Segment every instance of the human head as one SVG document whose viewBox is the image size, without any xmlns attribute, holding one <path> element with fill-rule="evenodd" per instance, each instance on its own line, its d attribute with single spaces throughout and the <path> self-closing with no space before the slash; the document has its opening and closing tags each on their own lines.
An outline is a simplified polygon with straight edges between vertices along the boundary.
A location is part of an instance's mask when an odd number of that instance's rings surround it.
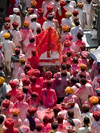
<svg viewBox="0 0 100 133">
<path fill-rule="evenodd" d="M 32 83 L 36 83 L 36 78 L 37 77 L 34 76 L 30 77 L 31 84 Z"/>
<path fill-rule="evenodd" d="M 45 71 L 45 77 L 44 75 L 45 79 L 50 80 L 52 77 L 52 72 L 51 71 L 47 71 L 46 73 Z"/>
<path fill-rule="evenodd" d="M 68 116 L 72 118 L 74 117 L 74 112 L 72 111 L 68 111 Z"/>
<path fill-rule="evenodd" d="M 90 108 L 90 105 L 85 103 L 85 104 L 82 105 L 82 111 L 85 113 L 89 112 Z"/>
<path fill-rule="evenodd" d="M 80 83 L 83 85 L 85 85 L 87 81 L 86 82 L 86 78 L 81 78 Z"/>
<path fill-rule="evenodd" d="M 77 83 L 78 81 L 76 77 L 72 77 L 71 80 L 71 82 L 73 85 Z"/>
<path fill-rule="evenodd" d="M 52 81 L 51 80 L 47 80 L 46 83 L 47 88 L 50 88 L 52 83 Z"/>
<path fill-rule="evenodd" d="M 11 19 L 12 18 L 6 17 L 5 18 L 5 22 L 6 22 L 10 23 Z"/>
<path fill-rule="evenodd" d="M 57 120 L 59 124 L 62 124 L 64 119 L 64 116 L 61 114 L 57 116 Z"/>
<path fill-rule="evenodd" d="M 12 129 L 14 127 L 14 123 L 15 123 L 13 119 L 11 118 L 7 118 L 4 123 L 4 124 L 8 129 Z"/>
<path fill-rule="evenodd" d="M 53 6 L 50 4 L 47 5 L 47 10 L 48 12 L 52 12 L 53 10 Z"/>
<path fill-rule="evenodd" d="M 4 116 L 0 115 L 0 123 L 1 125 L 4 121 Z"/>
<path fill-rule="evenodd" d="M 77 20 L 73 22 L 76 24 L 74 25 L 79 26 L 80 25 L 79 20 Z"/>
<path fill-rule="evenodd" d="M 22 92 L 18 92 L 16 96 L 17 100 L 19 101 L 23 101 L 24 97 L 24 93 Z"/>
<path fill-rule="evenodd" d="M 15 48 L 14 50 L 16 55 L 19 55 L 20 53 L 20 49 L 19 48 Z"/>
<path fill-rule="evenodd" d="M 84 123 L 84 125 L 89 125 L 90 121 L 91 120 L 87 117 L 85 117 L 83 121 Z"/>
<path fill-rule="evenodd" d="M 17 22 L 13 22 L 12 24 L 13 28 L 17 29 L 15 28 L 17 28 L 19 24 Z"/>
<path fill-rule="evenodd" d="M 70 30 L 68 25 L 64 25 L 63 27 L 62 25 L 62 31 L 65 32 L 69 32 L 69 30 Z"/>
<path fill-rule="evenodd" d="M 27 10 L 29 15 L 33 14 L 34 12 L 33 8 L 28 8 Z"/>
<path fill-rule="evenodd" d="M 72 14 L 74 15 L 72 16 L 77 16 L 79 14 L 78 10 L 73 10 Z"/>
<path fill-rule="evenodd" d="M 25 69 L 24 67 L 26 74 L 31 68 L 31 66 L 29 64 L 25 64 Z"/>
<path fill-rule="evenodd" d="M 95 121 L 99 121 L 100 119 L 100 111 L 95 111 L 93 112 L 93 116 L 95 120 Z"/>
<path fill-rule="evenodd" d="M 37 100 L 37 99 L 39 96 L 37 92 L 32 92 L 31 95 L 32 99 Z"/>
<path fill-rule="evenodd" d="M 10 100 L 11 96 L 11 93 L 9 91 L 8 94 L 7 92 L 5 96 L 6 98 L 6 99 Z"/>
<path fill-rule="evenodd" d="M 66 95 L 67 94 L 71 94 L 74 93 L 74 89 L 72 87 L 68 86 L 67 86 L 65 90 Z"/>
<path fill-rule="evenodd" d="M 42 130 L 42 126 L 43 125 L 40 124 L 36 125 L 36 126 L 35 130 L 39 132 Z"/>
<path fill-rule="evenodd" d="M 51 125 L 51 126 L 53 130 L 57 130 L 58 126 L 58 123 L 57 122 L 53 122 Z"/>
<path fill-rule="evenodd" d="M 16 89 L 17 83 L 16 81 L 10 81 L 9 84 L 13 90 L 15 87 Z"/>
<path fill-rule="evenodd" d="M 90 4 L 92 0 L 86 0 L 88 4 Z"/>
<path fill-rule="evenodd" d="M 62 78 L 63 77 L 66 77 L 67 75 L 67 71 L 65 70 L 64 69 L 61 73 Z"/>
<path fill-rule="evenodd" d="M 37 15 L 36 14 L 32 14 L 31 16 L 30 14 L 31 22 L 36 22 L 37 20 Z"/>
<path fill-rule="evenodd" d="M 2 107 L 7 108 L 9 108 L 10 102 L 8 99 L 5 99 L 2 103 Z"/>
<path fill-rule="evenodd" d="M 36 56 L 36 50 L 34 48 L 32 51 L 32 55 L 35 56 Z"/>
<path fill-rule="evenodd" d="M 43 123 L 49 123 L 49 117 L 48 116 L 44 116 L 43 119 Z"/>
<path fill-rule="evenodd" d="M 35 112 L 36 114 L 37 109 L 34 107 L 30 106 L 28 109 L 28 112 L 30 116 L 34 116 Z"/>
<path fill-rule="evenodd" d="M 3 34 L 3 36 L 5 39 L 6 40 L 10 39 L 10 33 L 7 33 L 7 32 Z"/>
<path fill-rule="evenodd" d="M 24 21 L 24 27 L 29 27 L 30 26 L 30 22 L 26 21 Z"/>
<path fill-rule="evenodd" d="M 23 86 L 29 86 L 30 82 L 30 81 L 28 77 L 24 77 L 22 80 Z"/>
<path fill-rule="evenodd" d="M 64 64 L 62 64 L 61 68 L 62 70 L 66 70 L 66 65 Z"/>
<path fill-rule="evenodd" d="M 73 63 L 78 64 L 78 58 L 76 57 L 73 58 Z"/>
<path fill-rule="evenodd" d="M 54 17 L 55 16 L 51 13 L 50 12 L 47 16 L 47 19 L 50 21 L 52 21 Z"/>
<path fill-rule="evenodd" d="M 1 77 L 0 78 L 0 86 L 2 86 L 5 81 L 5 78 Z"/>
<path fill-rule="evenodd" d="M 34 0 L 32 0 L 31 3 L 31 5 L 33 8 L 37 6 L 37 2 Z"/>
<path fill-rule="evenodd" d="M 20 13 L 19 12 L 19 8 L 13 8 L 13 10 L 14 14 Z"/>
<path fill-rule="evenodd" d="M 93 104 L 94 105 L 98 104 L 99 100 L 100 99 L 96 96 L 92 96 L 90 97 L 89 98 L 89 102 Z"/>
<path fill-rule="evenodd" d="M 10 6 L 14 6 L 16 4 L 16 0 L 11 0 L 8 2 L 12 5 Z"/>
<path fill-rule="evenodd" d="M 80 64 L 79 65 L 79 66 L 82 72 L 86 70 L 85 69 L 87 68 L 87 65 L 82 63 Z"/>
<path fill-rule="evenodd" d="M 36 32 L 38 33 L 36 34 L 40 34 L 41 32 L 41 28 L 37 28 Z"/>
<path fill-rule="evenodd" d="M 63 0 L 60 1 L 60 6 L 62 7 L 66 5 L 66 2 Z"/>
<path fill-rule="evenodd" d="M 72 16 L 71 12 L 67 11 L 65 14 L 66 18 L 70 18 Z"/>
<path fill-rule="evenodd" d="M 41 8 L 38 9 L 38 14 L 41 16 L 43 16 L 44 12 L 45 11 Z"/>
<path fill-rule="evenodd" d="M 79 8 L 83 8 L 84 4 L 82 1 L 79 1 L 77 4 L 77 5 Z"/>
<path fill-rule="evenodd" d="M 53 111 L 56 117 L 58 114 L 58 113 L 62 110 L 58 107 L 54 107 L 53 110 Z"/>
<path fill-rule="evenodd" d="M 23 90 L 22 88 L 23 93 L 28 94 L 29 89 L 28 86 L 23 86 Z"/>
<path fill-rule="evenodd" d="M 17 117 L 20 112 L 21 111 L 17 108 L 13 108 L 11 111 L 11 112 L 13 115 L 13 116 Z"/>
<path fill-rule="evenodd" d="M 3 66 L 0 66 L 0 70 L 3 70 Z"/>
<path fill-rule="evenodd" d="M 34 37 L 30 37 L 29 39 L 30 43 L 34 43 L 35 39 Z"/>
<path fill-rule="evenodd" d="M 81 34 L 83 33 L 78 32 L 77 37 L 79 40 L 82 40 L 83 35 Z"/>
</svg>

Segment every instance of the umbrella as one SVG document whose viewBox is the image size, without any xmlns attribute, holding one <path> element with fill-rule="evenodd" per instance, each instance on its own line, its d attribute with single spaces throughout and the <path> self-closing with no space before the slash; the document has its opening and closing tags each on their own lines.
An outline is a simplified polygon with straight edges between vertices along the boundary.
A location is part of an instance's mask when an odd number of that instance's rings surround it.
<svg viewBox="0 0 100 133">
<path fill-rule="evenodd" d="M 96 49 L 96 50 L 90 52 L 90 57 L 94 59 L 94 61 L 97 61 L 95 62 L 100 63 L 100 49 Z"/>
</svg>

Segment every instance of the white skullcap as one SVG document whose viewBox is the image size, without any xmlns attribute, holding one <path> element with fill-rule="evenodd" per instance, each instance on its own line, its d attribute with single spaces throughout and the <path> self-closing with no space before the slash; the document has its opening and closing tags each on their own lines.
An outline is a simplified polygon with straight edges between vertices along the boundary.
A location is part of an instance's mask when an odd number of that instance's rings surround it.
<svg viewBox="0 0 100 133">
<path fill-rule="evenodd" d="M 30 130 L 28 126 L 24 125 L 23 124 L 20 128 L 20 131 L 23 133 L 29 133 Z"/>
<path fill-rule="evenodd" d="M 36 18 L 37 18 L 37 15 L 35 14 L 31 15 L 30 16 L 31 19 Z"/>
<path fill-rule="evenodd" d="M 14 8 L 13 11 L 14 13 L 18 13 L 19 11 L 19 9 L 18 8 Z"/>
</svg>

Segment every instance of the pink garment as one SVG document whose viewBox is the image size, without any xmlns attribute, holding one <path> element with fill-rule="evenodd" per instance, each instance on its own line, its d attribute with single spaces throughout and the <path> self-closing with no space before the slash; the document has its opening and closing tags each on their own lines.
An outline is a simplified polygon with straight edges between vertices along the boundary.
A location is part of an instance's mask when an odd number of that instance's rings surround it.
<svg viewBox="0 0 100 133">
<path fill-rule="evenodd" d="M 27 59 L 27 64 L 31 64 L 30 65 L 33 69 L 37 69 L 37 68 L 39 65 L 39 56 L 37 54 L 36 56 L 32 56 Z"/>
<path fill-rule="evenodd" d="M 27 110 L 28 108 L 28 104 L 26 102 L 22 101 L 18 101 L 14 104 L 14 108 L 16 108 L 20 109 L 20 113 L 18 117 L 22 120 L 22 124 L 23 123 L 26 117 Z"/>
<path fill-rule="evenodd" d="M 59 78 L 61 77 L 61 72 L 58 72 L 54 74 L 54 78 L 58 79 Z M 70 74 L 68 71 L 67 74 L 66 78 L 70 80 L 71 75 Z"/>
<path fill-rule="evenodd" d="M 21 119 L 15 116 L 15 118 L 13 115 L 12 119 L 16 122 L 14 124 L 14 128 L 16 128 L 20 129 L 20 128 L 22 124 L 22 123 Z"/>
<path fill-rule="evenodd" d="M 26 47 L 29 43 L 29 38 L 34 36 L 33 35 L 33 34 L 31 30 L 27 28 L 22 28 L 20 31 L 22 37 L 23 47 L 24 52 Z"/>
<path fill-rule="evenodd" d="M 10 129 L 5 129 L 7 130 L 3 132 L 5 133 L 20 133 L 20 132 L 17 128 L 14 128 Z"/>
<path fill-rule="evenodd" d="M 70 100 L 68 99 L 74 99 L 75 103 L 77 103 L 80 107 L 80 102 L 78 97 L 76 95 L 70 94 L 64 98 L 63 102 L 66 103 Z"/>
<path fill-rule="evenodd" d="M 39 85 L 32 83 L 31 84 L 29 87 L 29 91 L 30 95 L 32 92 L 37 92 L 40 96 L 41 88 Z"/>
<path fill-rule="evenodd" d="M 51 124 L 49 123 L 45 124 L 47 123 L 43 123 L 42 126 L 42 133 L 48 133 L 52 128 L 51 129 Z"/>
<path fill-rule="evenodd" d="M 87 83 L 85 85 L 81 85 L 81 87 L 76 91 L 75 95 L 81 100 L 81 104 L 84 104 L 86 100 L 87 101 L 88 101 L 88 97 L 89 95 L 93 95 L 93 89 L 91 85 Z"/>
<path fill-rule="evenodd" d="M 62 55 L 66 55 L 66 53 L 70 51 L 71 53 L 72 51 L 72 57 L 75 57 L 75 54 L 73 50 L 68 47 L 63 47 L 62 51 Z"/>
<path fill-rule="evenodd" d="M 25 49 L 26 59 L 27 59 L 32 56 L 32 50 L 37 48 L 35 48 L 35 44 L 34 43 L 31 43 L 27 45 Z"/>
<path fill-rule="evenodd" d="M 74 44 L 75 44 L 75 49 L 76 53 L 82 52 L 82 49 L 80 49 L 86 47 L 86 46 L 85 42 L 81 40 L 77 40 Z"/>
<path fill-rule="evenodd" d="M 42 77 L 37 77 L 36 82 L 37 85 L 41 86 L 42 89 L 43 87 L 42 88 L 43 84 L 44 78 Z"/>
<path fill-rule="evenodd" d="M 39 99 L 35 100 L 31 98 L 31 99 L 27 102 L 29 106 L 32 106 L 36 108 L 39 106 Z"/>
<path fill-rule="evenodd" d="M 94 61 L 92 66 L 91 75 L 91 79 L 93 80 L 95 76 L 99 75 L 98 74 L 98 71 L 99 67 L 98 67 L 96 62 Z"/>
<path fill-rule="evenodd" d="M 73 70 L 73 75 L 76 76 L 76 71 L 79 73 L 81 71 L 79 65 L 77 64 L 72 64 L 71 69 L 72 72 Z"/>
<path fill-rule="evenodd" d="M 45 88 L 41 90 L 40 98 L 40 102 L 41 100 L 43 102 L 43 106 L 50 107 L 54 106 L 56 104 L 57 100 L 56 94 L 54 90 L 50 88 L 50 89 Z"/>
<path fill-rule="evenodd" d="M 89 80 L 90 80 L 90 74 L 88 72 L 84 71 L 83 73 L 87 74 L 86 75 L 86 79 Z M 76 78 L 80 80 L 80 77 L 79 76 L 81 72 L 79 72 L 76 77 L 78 77 Z"/>
<path fill-rule="evenodd" d="M 17 77 L 19 81 L 21 78 L 21 74 L 25 73 L 24 70 L 24 69 L 21 65 L 18 70 Z"/>
<path fill-rule="evenodd" d="M 87 65 L 88 68 L 89 63 L 89 59 L 87 59 L 79 58 L 78 63 L 78 64 L 82 64 L 82 63 L 86 65 Z"/>
<path fill-rule="evenodd" d="M 0 66 L 3 66 L 4 64 L 4 56 L 1 51 L 0 49 Z"/>
<path fill-rule="evenodd" d="M 66 32 L 62 32 L 61 38 L 61 42 L 62 46 L 63 44 L 66 39 L 66 36 L 70 33 Z"/>
<path fill-rule="evenodd" d="M 67 131 L 66 132 L 67 128 L 63 123 L 59 124 L 58 122 L 58 126 L 57 131 L 58 131 L 62 133 L 66 133 Z"/>
<path fill-rule="evenodd" d="M 31 20 L 30 15 L 28 15 L 25 17 L 25 21 L 27 21 L 31 23 Z"/>
<path fill-rule="evenodd" d="M 15 88 L 14 88 L 10 91 L 8 92 L 11 93 L 11 97 L 10 101 L 14 103 L 17 101 L 17 100 L 16 96 L 18 92 L 19 92 L 21 91 Z"/>
<path fill-rule="evenodd" d="M 59 25 L 58 20 L 53 18 L 52 22 L 54 23 L 56 31 L 59 27 Z"/>
</svg>

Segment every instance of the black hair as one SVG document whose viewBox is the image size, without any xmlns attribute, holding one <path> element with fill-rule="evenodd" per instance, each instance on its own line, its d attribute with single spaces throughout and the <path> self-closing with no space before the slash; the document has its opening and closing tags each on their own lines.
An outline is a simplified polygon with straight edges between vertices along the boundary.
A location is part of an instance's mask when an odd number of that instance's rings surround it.
<svg viewBox="0 0 100 133">
<path fill-rule="evenodd" d="M 61 70 L 66 70 L 66 65 L 64 64 L 62 64 L 61 68 L 63 69 Z"/>
<path fill-rule="evenodd" d="M 52 129 L 55 130 L 58 128 L 58 123 L 57 122 L 53 122 L 51 125 Z"/>
<path fill-rule="evenodd" d="M 81 78 L 80 83 L 81 81 L 82 85 L 85 85 L 86 83 L 86 78 Z"/>
<path fill-rule="evenodd" d="M 0 66 L 0 70 L 4 69 L 3 68 L 3 66 Z"/>
<path fill-rule="evenodd" d="M 84 124 L 88 125 L 90 123 L 90 119 L 87 117 L 85 117 L 84 120 Z"/>
<path fill-rule="evenodd" d="M 1 115 L 0 118 L 0 124 L 2 124 L 4 120 L 4 116 Z"/>
<path fill-rule="evenodd" d="M 26 86 L 23 87 L 23 91 L 26 95 L 28 92 L 29 88 Z"/>
<path fill-rule="evenodd" d="M 76 26 L 79 26 L 80 24 L 78 20 L 77 20 L 74 22 Z"/>
</svg>

